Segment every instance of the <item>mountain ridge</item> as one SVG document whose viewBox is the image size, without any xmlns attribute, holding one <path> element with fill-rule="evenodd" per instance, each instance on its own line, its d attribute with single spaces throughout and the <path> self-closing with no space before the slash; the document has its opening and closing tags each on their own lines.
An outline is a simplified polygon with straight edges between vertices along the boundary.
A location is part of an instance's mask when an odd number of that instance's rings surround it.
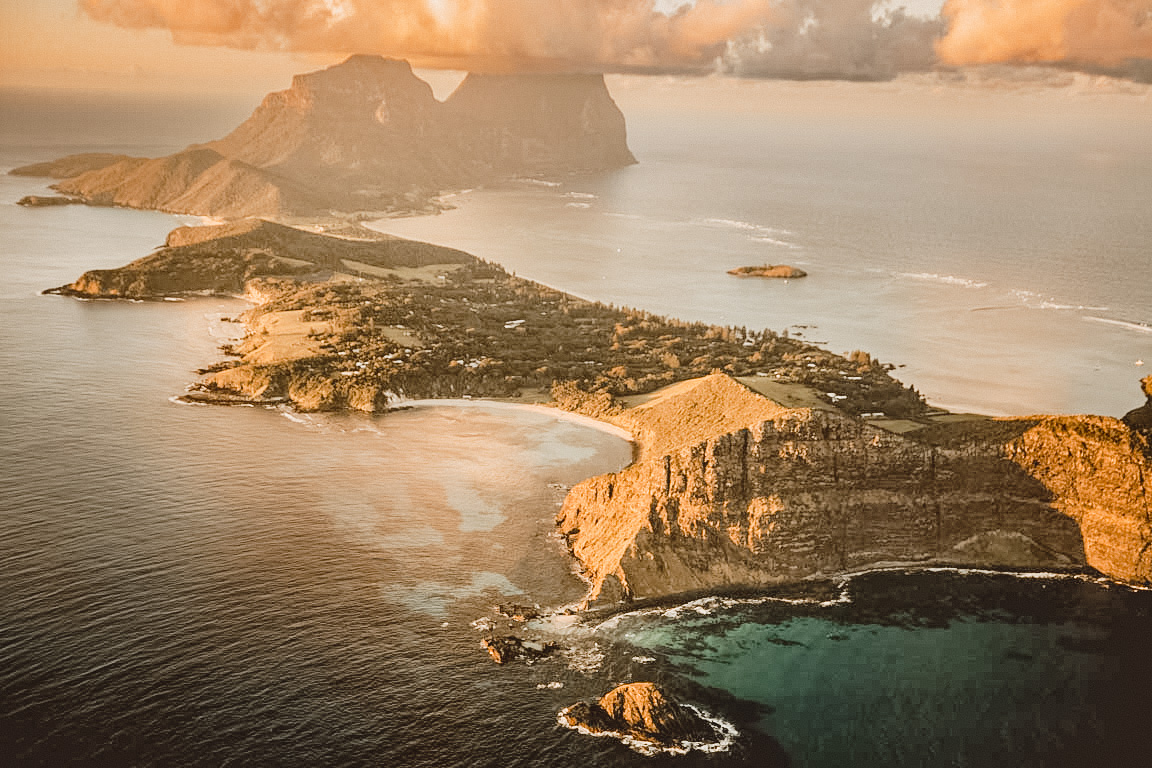
<svg viewBox="0 0 1152 768">
<path fill-rule="evenodd" d="M 16 175 L 46 175 L 61 179 L 53 188 L 85 203 L 227 218 L 407 213 L 435 208 L 434 198 L 442 192 L 517 177 L 606 171 L 636 163 L 627 145 L 625 118 L 609 94 L 602 75 L 469 75 L 446 101 L 437 101 L 429 84 L 415 75 L 407 61 L 357 54 L 334 67 L 295 76 L 289 89 L 268 94 L 247 120 L 221 139 L 192 145 L 164 158 L 138 158 L 101 154 L 77 155 L 15 169 Z"/>
</svg>

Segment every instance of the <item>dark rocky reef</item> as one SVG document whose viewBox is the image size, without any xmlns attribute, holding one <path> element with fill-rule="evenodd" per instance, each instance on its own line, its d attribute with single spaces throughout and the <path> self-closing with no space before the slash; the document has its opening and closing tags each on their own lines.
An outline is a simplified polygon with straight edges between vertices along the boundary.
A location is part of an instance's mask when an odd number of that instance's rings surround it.
<svg viewBox="0 0 1152 768">
<path fill-rule="evenodd" d="M 49 196 L 29 195 L 21 198 L 16 204 L 26 207 L 51 207 L 84 203 L 79 198 L 60 196 Z"/>
<path fill-rule="evenodd" d="M 643 743 L 666 748 L 684 747 L 688 744 L 717 741 L 718 735 L 710 724 L 693 711 L 672 700 L 655 683 L 639 682 L 619 686 L 594 702 L 578 702 L 561 711 L 558 720 L 568 727 L 585 731 L 593 735 L 608 735 L 636 740 Z"/>
<path fill-rule="evenodd" d="M 556 651 L 559 647 L 555 642 L 528 640 L 512 635 L 493 635 L 481 640 L 481 647 L 486 650 L 494 662 L 502 665 L 513 661 L 522 660 L 530 663 L 546 657 Z"/>
<path fill-rule="evenodd" d="M 79 155 L 17 169 L 12 173 L 62 178 L 55 188 L 85 202 L 228 218 L 287 215 L 320 216 L 343 213 L 427 210 L 437 193 L 514 176 L 599 171 L 636 162 L 627 148 L 623 117 L 608 93 L 602 76 L 548 75 L 469 76 L 454 95 L 442 104 L 405 61 L 357 54 L 338 66 L 295 77 L 289 90 L 269 94 L 249 118 L 226 137 L 161 158 L 149 159 L 110 155 Z"/>
</svg>

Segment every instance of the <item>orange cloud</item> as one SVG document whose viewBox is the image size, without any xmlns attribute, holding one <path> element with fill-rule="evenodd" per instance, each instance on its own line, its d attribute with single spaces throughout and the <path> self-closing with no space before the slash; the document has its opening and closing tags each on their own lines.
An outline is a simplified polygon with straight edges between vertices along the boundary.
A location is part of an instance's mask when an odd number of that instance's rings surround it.
<svg viewBox="0 0 1152 768">
<path fill-rule="evenodd" d="M 702 0 L 668 14 L 656 10 L 655 0 L 566 0 L 552 3 L 539 0 L 459 0 L 450 3 L 431 0 L 81 0 L 81 6 L 91 18 L 127 27 L 168 29 L 178 43 L 255 48 L 376 53 L 413 59 L 416 63 L 482 69 L 700 70 L 710 68 L 728 39 L 771 19 L 773 0 Z"/>
<path fill-rule="evenodd" d="M 668 13 L 658 9 L 657 0 L 80 0 L 81 7 L 93 19 L 129 28 L 167 29 L 178 43 L 252 49 L 339 53 L 372 53 L 407 58 L 419 66 L 487 71 L 709 72 L 718 70 L 749 77 L 882 79 L 943 64 L 1045 63 L 1152 79 L 1152 0 L 946 0 L 941 19 L 924 19 L 901 12 L 898 0 L 697 0 Z"/>
<path fill-rule="evenodd" d="M 942 63 L 953 65 L 997 63 L 1054 63 L 1108 68 L 1120 66 L 1135 59 L 1152 59 L 1152 0 L 947 0 L 941 13 L 949 24 L 949 32 L 937 45 L 936 50 Z"/>
</svg>

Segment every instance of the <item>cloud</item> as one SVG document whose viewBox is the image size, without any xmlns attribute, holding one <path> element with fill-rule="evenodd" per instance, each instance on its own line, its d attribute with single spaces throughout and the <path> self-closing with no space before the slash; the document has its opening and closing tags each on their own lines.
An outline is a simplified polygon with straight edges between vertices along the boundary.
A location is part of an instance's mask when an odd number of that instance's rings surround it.
<svg viewBox="0 0 1152 768">
<path fill-rule="evenodd" d="M 179 43 L 315 51 L 375 53 L 413 59 L 418 63 L 476 69 L 547 69 L 615 71 L 709 71 L 728 40 L 763 23 L 773 15 L 773 0 L 701 0 L 667 13 L 659 11 L 654 0 L 565 0 L 556 3 L 539 0 L 404 0 L 81 0 L 82 9 L 94 19 L 128 27 L 168 29 Z"/>
<path fill-rule="evenodd" d="M 1001 63 L 1049 63 L 1100 71 L 1147 70 L 1148 60 L 1152 60 L 1152 0 L 947 0 L 941 13 L 949 24 L 949 32 L 938 44 L 937 51 L 942 63 L 950 65 Z"/>
<path fill-rule="evenodd" d="M 945 30 L 942 22 L 907 15 L 902 9 L 887 10 L 873 0 L 782 0 L 776 4 L 776 14 L 772 20 L 754 33 L 730 42 L 723 58 L 723 69 L 738 76 L 768 78 L 885 80 L 904 72 L 930 70 L 935 64 L 934 43 Z"/>
<path fill-rule="evenodd" d="M 883 79 L 942 66 L 1040 63 L 1142 79 L 1152 79 L 1152 0 L 946 0 L 939 20 L 909 15 L 899 8 L 900 0 L 686 0 L 672 11 L 670 0 L 79 0 L 89 17 L 123 27 L 168 29 L 177 43 L 257 49 L 380 54 L 411 59 L 416 65 L 486 71 L 569 71 L 707 73 L 718 71 L 745 77 L 805 79 Z"/>
</svg>

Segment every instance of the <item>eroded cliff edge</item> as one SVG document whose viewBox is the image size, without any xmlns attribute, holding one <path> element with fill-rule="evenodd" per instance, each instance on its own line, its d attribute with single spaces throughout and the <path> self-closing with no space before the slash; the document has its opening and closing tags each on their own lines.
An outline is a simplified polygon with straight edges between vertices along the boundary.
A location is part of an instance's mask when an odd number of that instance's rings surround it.
<svg viewBox="0 0 1152 768">
<path fill-rule="evenodd" d="M 837 411 L 784 408 L 717 374 L 613 419 L 642 430 L 659 423 L 658 434 L 693 434 L 690 426 L 718 409 L 739 415 L 706 438 L 668 444 L 620 472 L 590 479 L 572 488 L 557 519 L 561 530 L 592 581 L 591 602 L 773 583 L 818 574 L 833 574 L 880 564 L 917 563 L 1045 568 L 1085 564 L 1112 578 L 1138 584 L 1152 583 L 1152 465 L 1148 438 L 1118 419 L 1090 416 L 1056 416 L 962 421 L 898 435 Z"/>
</svg>

